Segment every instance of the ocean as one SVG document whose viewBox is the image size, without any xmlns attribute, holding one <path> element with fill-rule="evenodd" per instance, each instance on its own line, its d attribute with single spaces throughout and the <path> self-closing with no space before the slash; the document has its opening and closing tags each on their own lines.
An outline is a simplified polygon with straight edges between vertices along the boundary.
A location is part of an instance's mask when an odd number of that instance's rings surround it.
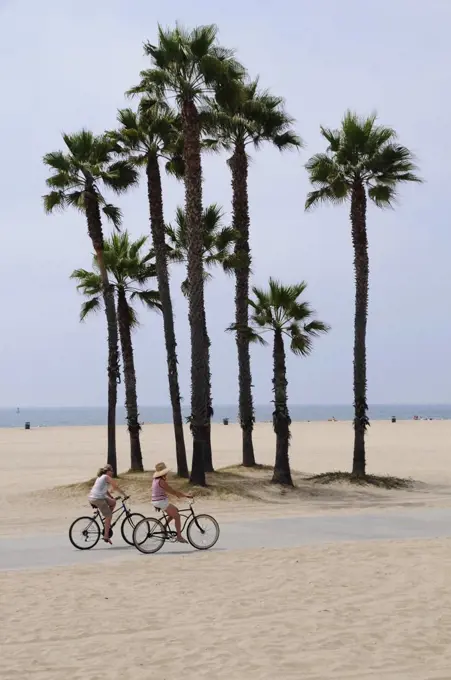
<svg viewBox="0 0 451 680">
<path fill-rule="evenodd" d="M 21 407 L 19 408 L 0 408 L 0 427 L 24 427 L 25 422 L 29 421 L 32 427 L 92 425 L 105 425 L 107 418 L 107 407 L 59 407 L 49 408 Z M 399 420 L 409 420 L 416 416 L 429 419 L 451 419 L 451 405 L 404 404 L 387 404 L 385 405 L 371 405 L 369 411 L 370 420 L 389 420 L 394 416 Z M 353 409 L 351 405 L 294 405 L 289 405 L 292 421 L 323 421 L 333 418 L 337 420 L 353 420 Z M 169 423 L 172 419 L 171 407 L 155 406 L 141 406 L 140 411 L 140 422 L 145 423 Z M 237 405 L 218 405 L 215 406 L 213 422 L 221 422 L 226 417 L 231 422 L 237 422 Z M 272 421 L 272 405 L 255 405 L 256 422 Z M 117 424 L 125 424 L 125 408 L 117 408 Z M 185 418 L 189 412 L 187 408 L 182 410 Z"/>
</svg>

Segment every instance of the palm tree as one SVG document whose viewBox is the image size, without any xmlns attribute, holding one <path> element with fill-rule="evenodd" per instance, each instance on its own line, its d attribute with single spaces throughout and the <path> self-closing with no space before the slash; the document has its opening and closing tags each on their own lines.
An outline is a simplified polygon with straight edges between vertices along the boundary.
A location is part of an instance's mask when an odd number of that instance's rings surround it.
<svg viewBox="0 0 451 680">
<path fill-rule="evenodd" d="M 114 235 L 104 242 L 104 260 L 107 271 L 111 277 L 110 286 L 116 295 L 117 305 L 117 314 L 122 354 L 125 389 L 125 402 L 130 440 L 131 464 L 130 471 L 143 471 L 143 465 L 140 441 L 140 429 L 136 385 L 136 376 L 131 331 L 138 326 L 138 318 L 132 304 L 136 300 L 140 301 L 149 309 L 161 309 L 158 292 L 147 288 L 148 281 L 156 276 L 156 270 L 149 251 L 144 256 L 142 250 L 148 239 L 144 236 L 131 242 L 128 232 L 118 235 Z M 93 263 L 93 272 L 77 268 L 70 277 L 78 282 L 77 288 L 87 299 L 82 306 L 80 317 L 82 322 L 90 312 L 98 311 L 102 305 L 102 279 L 97 256 Z"/>
<path fill-rule="evenodd" d="M 349 200 L 352 239 L 354 251 L 354 265 L 356 285 L 354 335 L 354 445 L 352 475 L 363 478 L 366 473 L 365 434 L 369 424 L 367 398 L 366 352 L 366 333 L 368 309 L 369 267 L 366 215 L 368 197 L 379 208 L 393 207 L 399 185 L 405 182 L 420 182 L 412 153 L 406 148 L 398 144 L 396 132 L 391 128 L 378 125 L 375 113 L 365 119 L 349 111 L 343 117 L 340 129 L 336 130 L 321 127 L 321 133 L 329 145 L 326 152 L 312 156 L 306 165 L 314 190 L 307 195 L 306 210 L 322 203 L 340 204 Z"/>
<path fill-rule="evenodd" d="M 207 408 L 207 373 L 204 328 L 204 304 L 202 200 L 201 133 L 199 108 L 208 96 L 215 95 L 220 101 L 236 95 L 237 86 L 243 75 L 243 68 L 233 59 L 233 52 L 217 45 L 217 29 L 214 25 L 198 27 L 191 31 L 187 31 L 177 24 L 176 29 L 164 30 L 159 26 L 158 45 L 144 44 L 145 53 L 151 58 L 152 68 L 141 72 L 141 83 L 130 90 L 128 94 L 147 93 L 159 100 L 174 97 L 180 112 L 182 124 L 185 194 L 185 205 L 189 237 L 188 248 L 189 310 L 191 340 L 191 429 L 193 437 L 193 459 L 190 479 L 193 484 L 205 485 L 204 450 L 208 435 L 209 418 Z"/>
<path fill-rule="evenodd" d="M 239 412 L 242 431 L 242 461 L 244 466 L 255 466 L 255 460 L 252 435 L 254 422 L 254 414 L 249 344 L 245 330 L 248 325 L 248 305 L 251 259 L 249 239 L 250 222 L 248 192 L 248 167 L 249 161 L 246 149 L 251 145 L 257 150 L 263 142 L 269 142 L 281 151 L 300 148 L 302 144 L 300 139 L 291 128 L 293 120 L 285 111 L 282 98 L 273 96 L 269 92 L 258 90 L 258 79 L 242 85 L 241 97 L 220 102 L 211 102 L 207 118 L 213 133 L 222 147 L 233 152 L 228 162 L 232 174 L 233 208 L 233 229 L 239 234 L 235 246 L 235 253 L 242 265 L 236 268 L 235 310 L 236 337 L 239 373 Z"/>
<path fill-rule="evenodd" d="M 104 303 L 108 329 L 108 461 L 116 475 L 117 469 L 115 428 L 117 395 L 117 383 L 119 379 L 118 348 L 118 332 L 113 293 L 110 286 L 103 255 L 104 242 L 101 213 L 119 229 L 121 222 L 121 213 L 119 209 L 106 201 L 101 191 L 102 185 L 118 194 L 125 192 L 139 180 L 136 171 L 126 160 L 113 160 L 116 149 L 114 142 L 103 135 L 95 136 L 92 132 L 84 129 L 75 134 L 62 134 L 67 150 L 48 153 L 43 158 L 44 164 L 50 168 L 52 173 L 46 182 L 50 192 L 43 197 L 45 211 L 49 213 L 69 207 L 75 208 L 85 215 L 90 239 L 99 264 L 99 270 L 102 281 Z"/>
<path fill-rule="evenodd" d="M 202 220 L 203 228 L 203 238 L 204 280 L 208 280 L 211 276 L 207 269 L 219 264 L 227 273 L 231 272 L 235 264 L 232 248 L 236 238 L 236 234 L 232 228 L 222 224 L 223 214 L 222 209 L 216 204 L 210 204 L 203 212 Z M 166 230 L 167 239 L 169 248 L 168 257 L 170 261 L 180 263 L 187 263 L 188 257 L 188 236 L 186 215 L 182 208 L 178 207 L 176 213 L 175 226 L 167 225 Z M 210 356 L 209 350 L 210 344 L 207 327 L 206 314 L 204 309 L 204 325 L 207 372 L 207 407 L 209 418 L 213 416 L 211 385 Z M 206 472 L 214 472 L 211 442 L 211 428 L 209 423 L 209 430 L 205 448 L 204 468 Z M 188 278 L 182 282 L 182 292 L 188 297 Z"/>
<path fill-rule="evenodd" d="M 284 335 L 289 339 L 291 351 L 297 355 L 307 356 L 311 353 L 313 339 L 330 329 L 325 323 L 312 319 L 314 312 L 308 302 L 298 300 L 308 285 L 304 282 L 290 286 L 285 286 L 270 277 L 269 287 L 266 291 L 255 287 L 251 288 L 255 298 L 248 301 L 252 311 L 247 336 L 248 341 L 256 340 L 263 344 L 267 344 L 261 333 L 270 332 L 274 334 L 273 345 L 273 384 L 274 400 L 273 427 L 276 434 L 276 455 L 272 482 L 292 486 L 292 482 L 288 452 L 289 447 L 291 419 L 289 413 L 287 399 L 286 359 L 284 341 Z"/>
<path fill-rule="evenodd" d="M 168 372 L 168 379 L 173 418 L 177 465 L 177 475 L 185 478 L 189 477 L 184 436 L 178 373 L 177 347 L 166 251 L 160 160 L 166 163 L 166 171 L 176 174 L 180 159 L 177 149 L 177 143 L 179 139 L 179 123 L 171 110 L 161 102 L 157 103 L 143 97 L 137 113 L 128 108 L 120 110 L 118 114 L 119 130 L 107 134 L 120 145 L 122 152 L 134 166 L 145 168 L 147 181 L 150 221 L 157 277 L 162 309 Z"/>
</svg>

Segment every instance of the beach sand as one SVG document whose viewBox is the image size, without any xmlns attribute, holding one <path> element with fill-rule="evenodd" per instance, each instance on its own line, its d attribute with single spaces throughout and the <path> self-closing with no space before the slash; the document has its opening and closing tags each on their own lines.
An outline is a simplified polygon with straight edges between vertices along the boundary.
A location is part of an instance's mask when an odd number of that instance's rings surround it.
<svg viewBox="0 0 451 680">
<path fill-rule="evenodd" d="M 2 619 L 0 630 L 0 679 L 17 680 L 30 676 L 35 680 L 149 680 L 202 679 L 265 680 L 270 678 L 316 680 L 445 680 L 451 678 L 451 541 L 445 540 L 380 541 L 277 550 L 218 551 L 210 553 L 162 554 L 155 556 L 128 555 L 102 564 L 0 573 L 0 596 Z M 316 485 L 297 474 L 298 489 L 285 495 L 270 485 L 260 499 L 199 499 L 199 508 L 215 514 L 219 520 L 298 514 L 365 512 L 409 506 L 451 506 L 450 421 L 373 423 L 368 434 L 368 472 L 416 479 L 413 489 L 386 490 L 335 484 L 331 486 Z M 87 510 L 85 493 L 52 489 L 91 478 L 105 459 L 105 428 L 74 427 L 27 430 L 0 430 L 1 530 L 2 536 L 66 531 L 70 520 Z M 292 468 L 308 474 L 351 469 L 353 431 L 350 423 L 294 423 L 291 453 Z M 145 467 L 149 469 L 161 459 L 175 466 L 171 426 L 145 425 L 142 436 Z M 240 431 L 236 425 L 212 427 L 216 468 L 239 463 Z M 258 424 L 255 431 L 256 457 L 260 463 L 273 463 L 274 437 L 270 424 Z M 127 432 L 118 428 L 119 468 L 128 469 Z M 136 509 L 150 510 L 150 504 L 142 498 Z"/>
<path fill-rule="evenodd" d="M 379 542 L 299 549 L 244 551 L 183 555 L 164 555 L 98 566 L 69 567 L 37 572 L 0 573 L 0 586 L 3 624 L 0 633 L 0 675 L 3 680 L 17 680 L 28 676 L 36 680 L 174 680 L 178 678 L 228 680 L 328 680 L 443 680 L 451 678 L 451 541 Z"/>
</svg>

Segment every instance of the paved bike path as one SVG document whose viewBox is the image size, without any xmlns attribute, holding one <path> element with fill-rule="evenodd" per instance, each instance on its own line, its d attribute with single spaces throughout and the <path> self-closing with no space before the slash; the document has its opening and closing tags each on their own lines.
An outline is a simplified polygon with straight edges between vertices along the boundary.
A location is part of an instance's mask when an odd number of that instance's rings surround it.
<svg viewBox="0 0 451 680">
<path fill-rule="evenodd" d="M 322 516 L 303 516 L 280 519 L 267 519 L 222 523 L 220 539 L 212 551 L 241 549 L 296 547 L 350 541 L 411 539 L 451 537 L 451 509 L 436 509 L 402 510 L 369 514 Z M 101 542 L 94 548 L 85 552 L 74 549 L 69 542 L 67 534 L 34 536 L 0 539 L 0 571 L 96 563 L 116 558 L 155 559 L 162 555 L 196 553 L 194 549 L 188 546 L 166 543 L 157 555 L 149 556 L 142 555 L 134 548 L 126 545 L 116 533 L 114 546 L 106 546 Z"/>
</svg>

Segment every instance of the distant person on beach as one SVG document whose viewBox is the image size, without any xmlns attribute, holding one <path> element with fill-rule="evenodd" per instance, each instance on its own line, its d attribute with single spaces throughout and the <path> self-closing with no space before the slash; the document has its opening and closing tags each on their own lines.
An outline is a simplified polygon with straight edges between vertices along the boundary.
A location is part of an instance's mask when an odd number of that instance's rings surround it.
<svg viewBox="0 0 451 680">
<path fill-rule="evenodd" d="M 153 476 L 152 489 L 152 503 L 154 507 L 160 510 L 165 511 L 170 518 L 169 522 L 173 519 L 175 522 L 177 537 L 177 541 L 181 543 L 188 543 L 181 533 L 181 524 L 180 515 L 177 507 L 169 502 L 168 494 L 181 498 L 192 498 L 192 495 L 181 492 L 174 489 L 168 484 L 166 480 L 169 470 L 163 461 L 155 465 L 155 471 Z"/>
<path fill-rule="evenodd" d="M 112 514 L 116 504 L 115 500 L 109 491 L 109 487 L 118 492 L 123 496 L 127 495 L 120 489 L 117 483 L 113 478 L 113 469 L 111 465 L 106 465 L 98 471 L 96 480 L 89 494 L 88 498 L 91 504 L 100 510 L 104 518 L 104 535 L 103 540 L 111 545 L 110 532 Z"/>
</svg>

